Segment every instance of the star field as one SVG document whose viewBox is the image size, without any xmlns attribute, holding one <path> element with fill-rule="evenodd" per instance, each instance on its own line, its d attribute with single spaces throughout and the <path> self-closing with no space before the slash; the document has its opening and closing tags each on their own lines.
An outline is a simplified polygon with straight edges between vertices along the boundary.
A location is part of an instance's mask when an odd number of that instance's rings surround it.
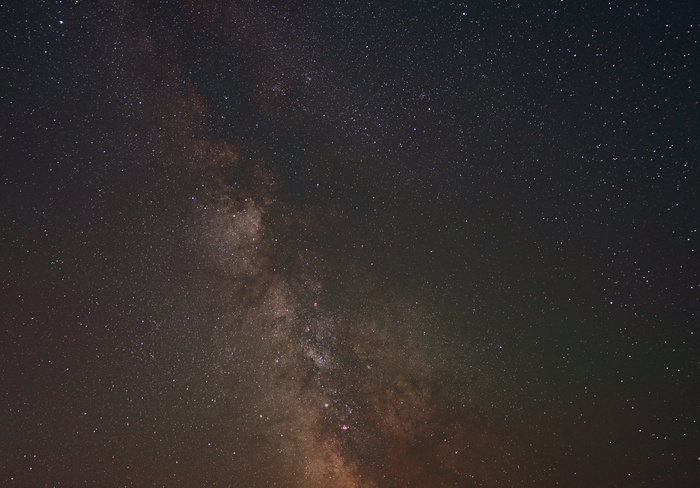
<svg viewBox="0 0 700 488">
<path fill-rule="evenodd" d="M 698 15 L 687 2 L 388 2 L 232 0 L 75 2 L 12 2 L 0 8 L 2 47 L 0 103 L 0 486 L 213 487 L 691 487 L 699 482 L 698 369 Z"/>
</svg>

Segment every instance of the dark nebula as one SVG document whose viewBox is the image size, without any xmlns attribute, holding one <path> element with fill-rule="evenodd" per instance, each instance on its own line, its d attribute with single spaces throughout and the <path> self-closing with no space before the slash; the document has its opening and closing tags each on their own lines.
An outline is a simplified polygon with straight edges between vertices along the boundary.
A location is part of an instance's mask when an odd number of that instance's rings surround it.
<svg viewBox="0 0 700 488">
<path fill-rule="evenodd" d="M 698 298 L 698 12 L 685 2 L 408 2 L 286 1 L 54 1 L 10 2 L 0 8 L 2 28 L 0 259 L 0 485 L 10 487 L 507 487 L 699 487 Z"/>
</svg>

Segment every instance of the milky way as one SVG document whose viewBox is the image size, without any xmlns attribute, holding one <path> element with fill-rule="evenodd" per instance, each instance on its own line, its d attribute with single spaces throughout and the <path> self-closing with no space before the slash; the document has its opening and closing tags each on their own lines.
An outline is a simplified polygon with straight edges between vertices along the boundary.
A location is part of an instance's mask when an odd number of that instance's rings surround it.
<svg viewBox="0 0 700 488">
<path fill-rule="evenodd" d="M 437 2 L 117 1 L 102 2 L 19 2 L 2 8 L 0 267 L 0 486 L 399 488 L 409 487 L 698 486 L 697 245 L 698 212 L 696 22 L 681 2 L 577 5 L 571 2 Z"/>
<path fill-rule="evenodd" d="M 373 284 L 366 271 L 335 262 L 309 238 L 337 217 L 326 209 L 285 203 L 276 175 L 264 167 L 264 162 L 245 158 L 229 145 L 196 140 L 190 148 L 183 148 L 195 190 L 189 210 L 191 247 L 201 254 L 199 265 L 212 283 L 216 305 L 216 372 L 222 382 L 235 375 L 237 386 L 229 388 L 242 397 L 243 429 L 259 443 L 249 454 L 236 452 L 254 466 L 271 466 L 271 472 L 255 471 L 262 477 L 291 486 L 382 486 L 386 484 L 450 484 L 490 478 L 490 474 L 467 460 L 465 448 L 471 436 L 505 468 L 502 449 L 477 439 L 484 424 L 469 404 L 467 386 L 441 386 L 450 366 L 437 360 L 439 349 L 426 336 L 433 328 L 429 317 L 421 317 L 419 307 L 399 298 L 391 299 L 380 284 Z"/>
</svg>

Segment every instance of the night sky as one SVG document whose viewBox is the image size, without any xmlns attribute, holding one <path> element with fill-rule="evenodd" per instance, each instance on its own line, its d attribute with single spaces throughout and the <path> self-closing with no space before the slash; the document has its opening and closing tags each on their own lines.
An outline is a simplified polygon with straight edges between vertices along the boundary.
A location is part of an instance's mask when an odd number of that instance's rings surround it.
<svg viewBox="0 0 700 488">
<path fill-rule="evenodd" d="M 271 487 L 308 488 L 507 487 L 700 487 L 699 238 L 700 193 L 699 12 L 692 2 L 521 1 L 276 1 L 272 0 L 52 1 L 5 1 L 0 8 L 0 481 L 2 487 Z"/>
</svg>

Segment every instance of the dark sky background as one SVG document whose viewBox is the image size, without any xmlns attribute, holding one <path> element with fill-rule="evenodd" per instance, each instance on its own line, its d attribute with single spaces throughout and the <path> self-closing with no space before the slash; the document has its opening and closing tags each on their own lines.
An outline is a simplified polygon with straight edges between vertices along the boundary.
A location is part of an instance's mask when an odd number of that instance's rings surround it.
<svg viewBox="0 0 700 488">
<path fill-rule="evenodd" d="M 700 483 L 698 209 L 699 165 L 698 8 L 691 2 L 464 1 L 81 1 L 6 1 L 1 7 L 0 144 L 0 485 L 10 487 L 554 487 L 695 487 Z"/>
</svg>

